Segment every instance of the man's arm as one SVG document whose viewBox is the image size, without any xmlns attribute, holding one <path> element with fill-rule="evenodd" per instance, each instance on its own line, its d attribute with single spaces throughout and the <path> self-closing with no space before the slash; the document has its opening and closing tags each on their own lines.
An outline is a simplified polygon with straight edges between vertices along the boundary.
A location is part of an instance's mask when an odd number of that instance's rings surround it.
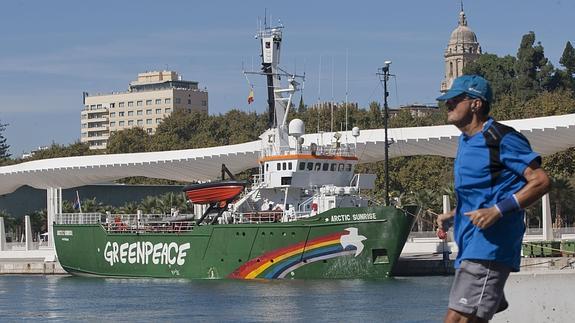
<svg viewBox="0 0 575 323">
<path fill-rule="evenodd" d="M 523 175 L 527 182 L 525 186 L 518 191 L 515 195 L 517 202 L 521 208 L 526 208 L 535 202 L 550 190 L 550 180 L 537 161 L 532 161 L 528 167 L 524 171 Z M 499 209 L 495 206 L 492 207 L 481 209 L 465 213 L 476 226 L 480 228 L 485 229 L 494 224 L 501 216 Z"/>
<path fill-rule="evenodd" d="M 528 166 L 524 172 L 523 176 L 527 180 L 527 184 L 520 190 L 515 194 L 515 196 L 521 208 L 525 208 L 529 206 L 535 202 L 539 199 L 545 194 L 549 191 L 551 185 L 551 181 L 545 172 L 540 167 L 538 163 L 534 161 Z"/>
</svg>

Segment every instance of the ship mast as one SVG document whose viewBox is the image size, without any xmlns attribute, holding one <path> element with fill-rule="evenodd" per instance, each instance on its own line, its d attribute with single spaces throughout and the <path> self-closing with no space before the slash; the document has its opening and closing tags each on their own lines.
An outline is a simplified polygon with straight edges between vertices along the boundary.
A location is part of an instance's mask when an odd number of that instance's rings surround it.
<svg viewBox="0 0 575 323">
<path fill-rule="evenodd" d="M 262 63 L 261 72 L 243 72 L 247 74 L 256 74 L 265 75 L 267 80 L 268 108 L 268 126 L 273 134 L 268 133 L 268 142 L 276 153 L 281 153 L 289 149 L 289 139 L 286 121 L 293 95 L 297 89 L 299 83 L 294 80 L 297 78 L 303 79 L 303 76 L 287 73 L 279 66 L 280 58 L 283 25 L 280 24 L 275 27 L 268 27 L 265 22 L 263 28 L 258 31 L 256 38 L 260 40 L 261 44 L 261 53 Z M 288 81 L 288 88 L 283 88 L 280 82 L 282 77 L 286 77 Z"/>
<path fill-rule="evenodd" d="M 388 108 L 388 104 L 387 100 L 389 93 L 387 90 L 387 82 L 390 76 L 393 76 L 389 72 L 389 67 L 392 62 L 390 61 L 384 61 L 384 67 L 379 69 L 377 74 L 380 78 L 380 81 L 383 82 L 384 90 L 383 99 L 384 97 L 384 110 L 383 114 L 384 120 L 384 127 L 385 139 L 384 149 L 385 161 L 384 165 L 385 187 L 385 205 L 390 207 L 389 181 L 389 146 L 390 144 L 388 140 L 388 121 L 389 117 Z"/>
</svg>

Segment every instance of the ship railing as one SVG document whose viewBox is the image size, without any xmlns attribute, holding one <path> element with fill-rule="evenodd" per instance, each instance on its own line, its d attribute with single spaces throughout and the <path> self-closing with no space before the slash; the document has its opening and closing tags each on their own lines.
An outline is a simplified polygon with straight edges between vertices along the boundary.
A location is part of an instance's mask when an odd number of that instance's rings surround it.
<svg viewBox="0 0 575 323">
<path fill-rule="evenodd" d="M 148 233 L 146 234 L 155 233 L 159 234 L 166 233 L 181 233 L 191 231 L 195 228 L 195 222 L 191 221 L 181 221 L 177 222 L 161 221 L 150 221 L 143 223 L 127 224 L 122 222 L 104 223 L 102 225 L 108 232 L 113 233 Z"/>
<path fill-rule="evenodd" d="M 55 219 L 56 224 L 96 224 L 101 222 L 103 214 L 99 213 L 62 213 L 60 214 L 56 214 Z"/>
<path fill-rule="evenodd" d="M 172 217 L 161 214 L 113 214 L 91 213 L 64 213 L 60 214 L 56 214 L 55 222 L 58 224 L 100 224 L 106 231 L 114 233 L 128 233 L 132 232 L 137 233 L 176 233 L 190 231 L 196 226 L 195 221 L 186 221 L 180 219 L 194 219 L 193 215 L 180 214 L 176 217 Z"/>
<path fill-rule="evenodd" d="M 295 221 L 302 218 L 306 218 L 310 216 L 310 212 L 284 212 L 280 210 L 278 211 L 265 211 L 249 212 L 239 213 L 235 218 L 235 223 L 267 223 L 288 222 Z"/>
<path fill-rule="evenodd" d="M 356 157 L 356 149 L 350 145 L 346 146 L 338 146 L 328 145 L 326 146 L 320 146 L 313 150 L 309 147 L 302 147 L 299 149 L 290 149 L 285 151 L 281 151 L 281 155 L 299 155 L 304 154 L 308 155 L 325 156 Z M 276 155 L 279 153 L 271 148 L 264 149 L 264 156 L 271 156 Z"/>
</svg>

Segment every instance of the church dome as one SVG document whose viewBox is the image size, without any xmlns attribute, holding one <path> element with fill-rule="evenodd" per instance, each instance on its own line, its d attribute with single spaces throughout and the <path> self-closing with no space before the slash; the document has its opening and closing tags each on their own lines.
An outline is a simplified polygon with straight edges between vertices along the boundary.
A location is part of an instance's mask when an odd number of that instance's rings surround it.
<svg viewBox="0 0 575 323">
<path fill-rule="evenodd" d="M 449 45 L 477 43 L 477 38 L 475 33 L 467 26 L 467 22 L 465 14 L 462 10 L 460 13 L 458 26 L 451 34 Z"/>
</svg>

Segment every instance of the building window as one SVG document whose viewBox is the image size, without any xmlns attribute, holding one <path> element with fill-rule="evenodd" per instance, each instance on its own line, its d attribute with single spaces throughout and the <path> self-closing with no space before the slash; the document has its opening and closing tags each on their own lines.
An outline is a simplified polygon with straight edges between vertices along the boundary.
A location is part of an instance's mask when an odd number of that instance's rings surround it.
<svg viewBox="0 0 575 323">
<path fill-rule="evenodd" d="M 152 109 L 147 109 L 146 111 L 146 115 L 151 115 L 152 113 Z"/>
<path fill-rule="evenodd" d="M 128 107 L 132 107 L 133 105 L 133 101 L 129 101 L 128 103 Z"/>
<path fill-rule="evenodd" d="M 188 104 L 191 104 L 191 99 L 188 99 Z"/>
<path fill-rule="evenodd" d="M 137 115 L 143 115 L 143 110 L 137 110 Z"/>
<path fill-rule="evenodd" d="M 181 99 L 179 98 L 175 98 L 175 104 L 180 104 L 181 103 Z"/>
<path fill-rule="evenodd" d="M 142 106 L 143 102 L 144 101 L 141 100 L 137 101 L 137 106 Z"/>
<path fill-rule="evenodd" d="M 119 126 L 122 127 L 126 124 L 125 123 L 124 121 L 119 121 Z"/>
<path fill-rule="evenodd" d="M 155 102 L 156 106 L 157 105 L 161 104 L 161 99 L 156 99 Z"/>
<path fill-rule="evenodd" d="M 133 111 L 128 111 L 128 116 L 133 116 Z"/>
<path fill-rule="evenodd" d="M 122 111 L 118 113 L 119 118 L 120 117 L 124 117 L 125 114 L 126 113 Z"/>
<path fill-rule="evenodd" d="M 166 108 L 165 111 L 166 114 L 170 114 L 171 112 L 171 108 Z"/>
<path fill-rule="evenodd" d="M 164 103 L 166 104 L 170 104 L 171 103 L 171 99 L 169 98 L 165 98 Z"/>
<path fill-rule="evenodd" d="M 152 100 L 146 100 L 146 105 L 152 105 Z"/>
<path fill-rule="evenodd" d="M 153 130 L 152 128 L 147 128 L 146 130 L 148 134 L 152 134 Z"/>
<path fill-rule="evenodd" d="M 160 124 L 162 120 L 161 118 L 157 118 L 156 120 L 156 124 Z"/>
<path fill-rule="evenodd" d="M 111 103 L 109 104 L 110 108 L 115 108 L 115 103 Z"/>
<path fill-rule="evenodd" d="M 118 107 L 124 107 L 124 102 L 119 102 Z"/>
<path fill-rule="evenodd" d="M 143 126 L 143 120 L 137 120 L 137 125 L 139 126 Z"/>
<path fill-rule="evenodd" d="M 98 104 L 97 107 L 97 109 L 101 109 L 102 108 L 102 104 Z"/>
<path fill-rule="evenodd" d="M 133 126 L 133 120 L 129 120 L 128 122 L 128 126 Z"/>
<path fill-rule="evenodd" d="M 110 118 L 114 118 L 116 114 L 115 112 L 111 112 L 110 114 Z"/>
<path fill-rule="evenodd" d="M 152 119 L 146 119 L 146 123 L 147 125 L 151 125 L 152 123 Z"/>
<path fill-rule="evenodd" d="M 202 100 L 202 106 L 207 106 L 207 101 L 206 100 Z"/>
<path fill-rule="evenodd" d="M 161 114 L 162 113 L 162 109 L 156 109 L 155 112 L 157 114 Z"/>
<path fill-rule="evenodd" d="M 116 126 L 116 122 L 110 122 L 110 127 L 115 127 Z"/>
</svg>

